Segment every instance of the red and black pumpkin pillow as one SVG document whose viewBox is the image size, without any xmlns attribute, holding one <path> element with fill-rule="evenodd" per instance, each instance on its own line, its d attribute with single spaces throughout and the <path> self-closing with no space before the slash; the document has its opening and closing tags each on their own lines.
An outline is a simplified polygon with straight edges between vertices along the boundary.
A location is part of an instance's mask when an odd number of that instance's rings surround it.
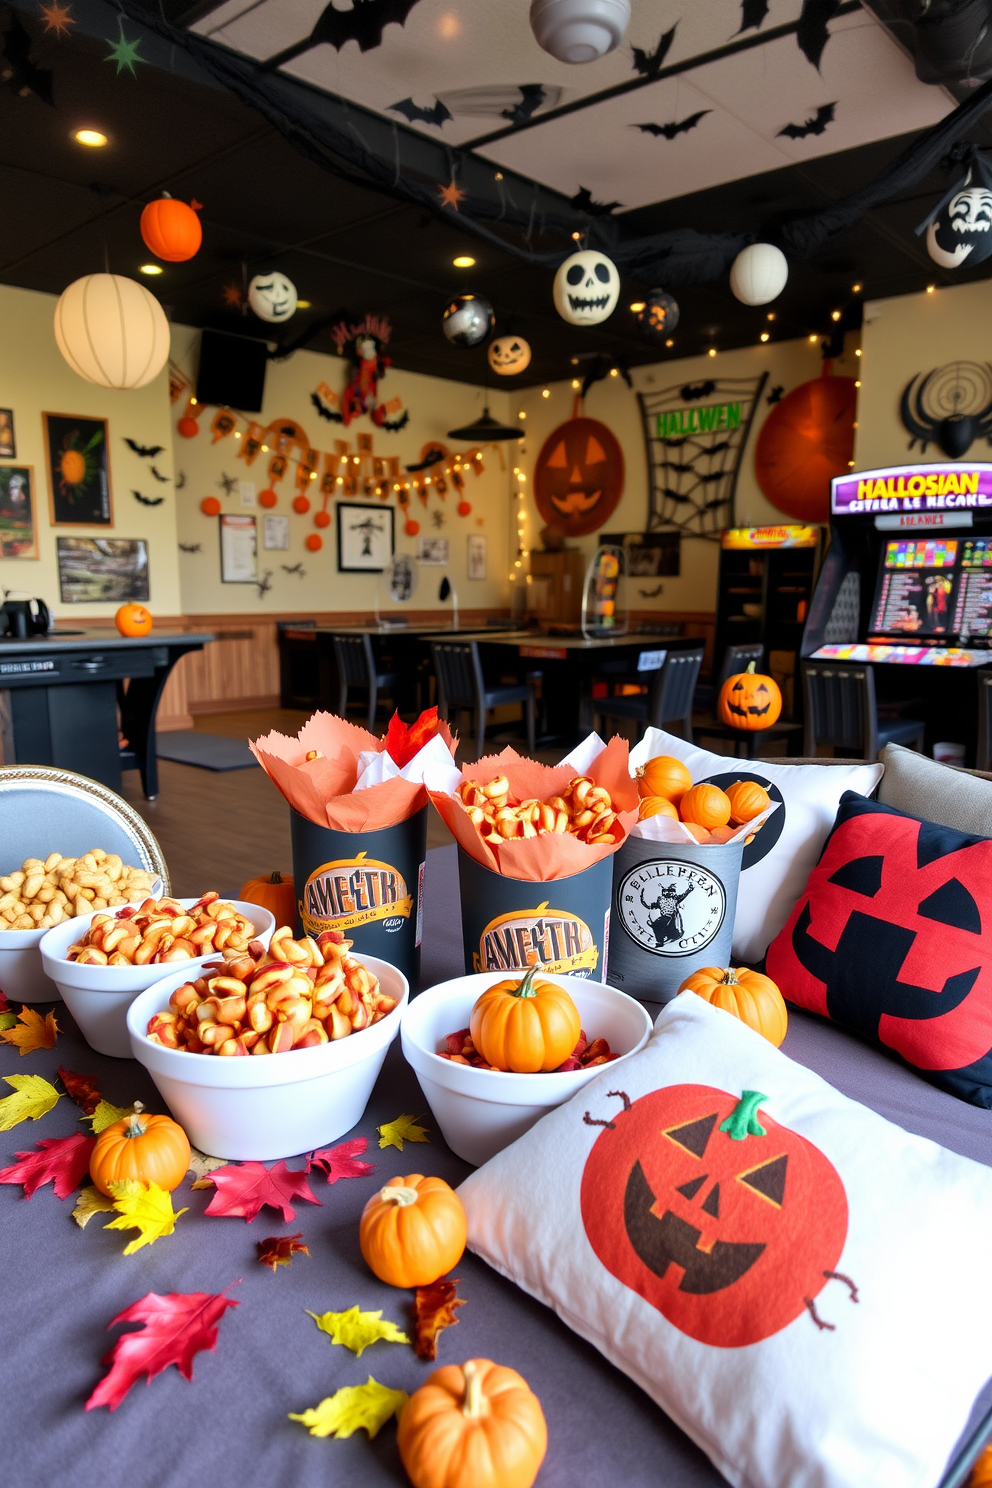
<svg viewBox="0 0 992 1488">
<path fill-rule="evenodd" d="M 908 816 L 850 791 L 842 797 L 835 824 L 818 862 L 786 925 L 768 949 L 766 968 L 790 1002 L 836 1021 L 899 1055 L 931 1082 L 979 1106 L 992 1109 L 992 840 Z"/>
</svg>

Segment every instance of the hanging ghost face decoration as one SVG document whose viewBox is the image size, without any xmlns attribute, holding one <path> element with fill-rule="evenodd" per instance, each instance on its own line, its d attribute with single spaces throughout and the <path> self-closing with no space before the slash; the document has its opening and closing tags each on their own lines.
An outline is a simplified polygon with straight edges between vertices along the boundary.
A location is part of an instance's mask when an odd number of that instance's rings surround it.
<svg viewBox="0 0 992 1488">
<path fill-rule="evenodd" d="M 992 256 L 992 190 L 982 186 L 971 186 L 956 193 L 927 227 L 927 246 L 930 257 L 941 266 L 947 268 L 957 268 L 967 263 L 969 267 Z"/>
<path fill-rule="evenodd" d="M 522 337 L 506 335 L 495 339 L 489 347 L 488 357 L 489 365 L 494 372 L 502 376 L 516 375 L 526 369 L 531 360 L 531 347 Z"/>
<path fill-rule="evenodd" d="M 248 286 L 248 299 L 250 307 L 259 318 L 270 323 L 281 323 L 291 318 L 297 309 L 297 291 L 295 286 L 283 273 L 276 272 L 268 274 L 260 274 L 253 277 Z"/>
<path fill-rule="evenodd" d="M 673 297 L 662 290 L 654 289 L 646 298 L 643 310 L 638 313 L 637 318 L 638 327 L 644 335 L 650 339 L 661 339 L 671 335 L 679 321 L 679 306 Z"/>
<path fill-rule="evenodd" d="M 495 320 L 492 308 L 488 301 L 477 295 L 465 294 L 452 299 L 443 313 L 442 326 L 445 336 L 453 345 L 469 348 L 483 343 L 491 333 Z"/>
<path fill-rule="evenodd" d="M 550 434 L 539 454 L 534 475 L 534 498 L 543 519 L 569 536 L 581 536 L 601 528 L 615 510 L 624 489 L 624 460 L 618 441 L 608 427 L 596 420 L 581 417 L 562 424 Z"/>
<path fill-rule="evenodd" d="M 620 291 L 620 280 L 618 272 L 612 261 L 599 251 L 586 249 L 573 253 L 559 268 L 554 279 L 554 305 L 564 320 L 576 325 L 595 325 L 604 321 L 615 311 Z"/>
</svg>

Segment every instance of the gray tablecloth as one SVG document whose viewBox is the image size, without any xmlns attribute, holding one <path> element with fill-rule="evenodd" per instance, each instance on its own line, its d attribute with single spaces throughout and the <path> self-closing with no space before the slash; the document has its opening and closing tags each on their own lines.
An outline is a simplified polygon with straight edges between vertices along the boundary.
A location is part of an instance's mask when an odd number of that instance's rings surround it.
<svg viewBox="0 0 992 1488">
<path fill-rule="evenodd" d="M 188 1179 L 174 1195 L 175 1207 L 190 1206 L 172 1235 L 128 1258 L 120 1253 L 131 1235 L 104 1229 L 99 1215 L 82 1231 L 71 1220 L 72 1199 L 60 1203 L 47 1186 L 26 1202 L 18 1187 L 1 1187 L 4 1405 L 0 1473 L 3 1488 L 113 1482 L 139 1488 L 205 1483 L 212 1488 L 326 1488 L 326 1484 L 406 1484 L 391 1423 L 369 1444 L 363 1431 L 347 1441 L 314 1439 L 288 1418 L 345 1385 L 376 1381 L 412 1392 L 431 1371 L 405 1346 L 378 1342 L 359 1359 L 321 1334 L 304 1310 L 378 1309 L 402 1327 L 409 1323 L 410 1294 L 388 1288 L 368 1273 L 358 1250 L 358 1218 L 373 1188 L 395 1174 L 426 1170 L 457 1184 L 470 1170 L 432 1130 L 431 1145 L 378 1149 L 375 1127 L 403 1113 L 425 1113 L 428 1108 L 396 1042 L 356 1135 L 367 1135 L 375 1176 L 327 1185 L 317 1172 L 310 1179 L 322 1207 L 301 1203 L 289 1224 L 265 1209 L 255 1221 L 202 1217 L 213 1190 L 190 1192 Z M 724 1481 L 703 1455 L 643 1393 L 542 1307 L 467 1253 L 457 1270 L 464 1305 L 458 1326 L 440 1335 L 440 1363 L 484 1355 L 519 1370 L 539 1395 L 548 1421 L 550 1448 L 537 1488 L 600 1488 L 619 1477 L 627 1488 L 712 1488 Z M 992 1113 L 967 1106 L 828 1024 L 793 1011 L 785 1051 L 844 1091 L 909 1129 L 983 1162 L 992 1163 Z M 82 1409 L 102 1373 L 101 1358 L 122 1330 L 106 1331 L 110 1320 L 148 1292 L 219 1292 L 241 1279 L 231 1292 L 241 1303 L 221 1320 L 216 1352 L 197 1355 L 191 1384 L 171 1367 L 148 1386 L 139 1381 L 116 1412 Z M 63 1005 L 57 1005 L 61 1031 L 56 1049 L 21 1057 L 7 1045 L 0 1050 L 0 1074 L 37 1073 L 53 1079 L 58 1065 L 98 1077 L 105 1097 L 120 1106 L 141 1098 L 153 1111 L 163 1106 L 141 1066 L 96 1055 L 83 1041 Z M 428 855 L 424 986 L 462 972 L 455 849 L 443 848 Z M 78 1131 L 77 1109 L 64 1097 L 48 1116 L 0 1135 L 0 1166 L 39 1139 Z M 311 1253 L 273 1275 L 256 1261 L 256 1240 L 301 1231 Z"/>
</svg>

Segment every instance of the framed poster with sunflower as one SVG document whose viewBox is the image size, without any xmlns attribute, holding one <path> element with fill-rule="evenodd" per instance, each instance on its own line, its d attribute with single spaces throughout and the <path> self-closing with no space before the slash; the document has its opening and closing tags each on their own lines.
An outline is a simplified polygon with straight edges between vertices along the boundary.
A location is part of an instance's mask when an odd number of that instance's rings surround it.
<svg viewBox="0 0 992 1488">
<path fill-rule="evenodd" d="M 113 526 L 109 463 L 108 420 L 49 413 L 42 413 L 49 483 L 51 525 L 96 526 Z"/>
</svg>

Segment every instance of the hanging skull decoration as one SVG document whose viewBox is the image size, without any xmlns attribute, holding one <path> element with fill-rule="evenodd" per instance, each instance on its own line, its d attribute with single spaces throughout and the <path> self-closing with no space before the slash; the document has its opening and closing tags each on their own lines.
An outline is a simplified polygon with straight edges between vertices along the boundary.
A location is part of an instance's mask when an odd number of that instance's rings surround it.
<svg viewBox="0 0 992 1488">
<path fill-rule="evenodd" d="M 297 291 L 295 285 L 281 272 L 255 275 L 248 285 L 248 299 L 250 307 L 259 318 L 270 323 L 282 323 L 291 318 L 297 307 Z"/>
<path fill-rule="evenodd" d="M 584 249 L 571 254 L 558 269 L 554 283 L 554 304 L 561 317 L 570 323 L 578 325 L 595 325 L 604 321 L 615 311 L 620 291 L 619 273 L 611 260 L 597 250 Z"/>
<path fill-rule="evenodd" d="M 926 236 L 928 252 L 933 261 L 945 268 L 954 269 L 964 265 L 973 266 L 992 256 L 992 190 L 983 185 L 967 187 L 954 194 L 928 225 Z"/>
<path fill-rule="evenodd" d="M 445 336 L 453 345 L 466 348 L 476 346 L 484 342 L 491 333 L 495 323 L 495 317 L 490 303 L 479 295 L 464 294 L 454 298 L 443 311 L 442 326 Z"/>
<path fill-rule="evenodd" d="M 489 365 L 497 375 L 510 376 L 520 373 L 526 369 L 531 360 L 531 348 L 527 341 L 519 336 L 506 335 L 495 339 L 489 347 L 488 356 Z"/>
</svg>

